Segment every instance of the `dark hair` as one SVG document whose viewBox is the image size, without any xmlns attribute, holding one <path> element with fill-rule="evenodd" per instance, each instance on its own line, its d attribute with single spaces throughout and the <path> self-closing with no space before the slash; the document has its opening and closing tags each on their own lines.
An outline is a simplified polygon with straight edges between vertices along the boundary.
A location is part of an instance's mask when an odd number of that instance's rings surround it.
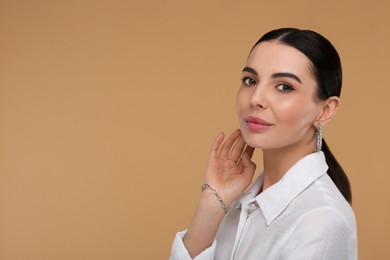
<svg viewBox="0 0 390 260">
<path fill-rule="evenodd" d="M 301 30 L 294 28 L 284 28 L 271 31 L 262 36 L 256 43 L 254 47 L 258 44 L 265 41 L 271 41 L 275 40 L 283 44 L 293 47 L 303 53 L 311 62 L 313 73 L 317 81 L 318 88 L 317 91 L 317 97 L 321 100 L 325 100 L 332 96 L 340 97 L 342 84 L 342 73 L 340 57 L 332 44 L 325 38 L 321 35 L 311 30 Z M 351 204 L 352 202 L 352 196 L 348 178 L 341 166 L 335 158 L 324 140 L 323 141 L 322 151 L 323 151 L 325 155 L 326 161 L 329 167 L 328 174 L 347 201 Z"/>
</svg>

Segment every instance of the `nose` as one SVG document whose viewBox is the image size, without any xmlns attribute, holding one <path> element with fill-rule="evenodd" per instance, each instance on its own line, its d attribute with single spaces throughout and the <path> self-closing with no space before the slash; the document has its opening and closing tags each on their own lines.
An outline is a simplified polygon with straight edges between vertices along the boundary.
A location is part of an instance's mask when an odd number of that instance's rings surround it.
<svg viewBox="0 0 390 260">
<path fill-rule="evenodd" d="M 250 102 L 252 106 L 261 108 L 262 109 L 266 108 L 267 106 L 266 92 L 265 88 L 259 85 L 254 88 L 254 89 L 254 90 L 250 98 Z"/>
</svg>

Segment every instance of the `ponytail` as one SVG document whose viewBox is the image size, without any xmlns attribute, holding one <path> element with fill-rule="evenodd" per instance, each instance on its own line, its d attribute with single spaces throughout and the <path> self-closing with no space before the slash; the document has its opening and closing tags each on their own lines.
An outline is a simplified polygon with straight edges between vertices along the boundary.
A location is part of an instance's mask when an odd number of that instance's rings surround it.
<svg viewBox="0 0 390 260">
<path fill-rule="evenodd" d="M 323 138 L 322 145 L 322 150 L 325 156 L 326 161 L 329 167 L 327 174 L 328 172 L 328 174 L 335 184 L 344 197 L 349 203 L 350 204 L 352 204 L 352 197 L 350 185 L 348 178 L 346 174 L 341 166 L 331 152 L 329 148 L 324 139 Z"/>
</svg>

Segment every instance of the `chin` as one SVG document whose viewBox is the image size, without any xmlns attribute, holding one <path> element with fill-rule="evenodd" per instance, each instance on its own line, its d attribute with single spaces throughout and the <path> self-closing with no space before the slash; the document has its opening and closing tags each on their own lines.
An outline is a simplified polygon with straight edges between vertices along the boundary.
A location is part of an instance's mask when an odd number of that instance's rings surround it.
<svg viewBox="0 0 390 260">
<path fill-rule="evenodd" d="M 257 149 L 265 149 L 266 147 L 264 146 L 265 142 L 260 140 L 257 140 L 253 134 L 248 134 L 247 132 L 243 131 L 242 131 L 242 135 L 247 145 Z"/>
<path fill-rule="evenodd" d="M 271 135 L 261 134 L 255 134 L 250 132 L 246 132 L 246 130 L 242 131 L 242 135 L 247 145 L 257 149 L 266 150 L 270 150 L 280 148 L 284 146 L 285 146 L 283 140 L 281 140 L 275 141 L 275 137 Z"/>
</svg>

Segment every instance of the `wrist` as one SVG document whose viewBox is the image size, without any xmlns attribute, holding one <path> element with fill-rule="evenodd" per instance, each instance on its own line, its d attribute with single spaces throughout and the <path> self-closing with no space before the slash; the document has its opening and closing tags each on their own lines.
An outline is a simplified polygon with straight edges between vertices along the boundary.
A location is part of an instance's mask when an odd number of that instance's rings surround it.
<svg viewBox="0 0 390 260">
<path fill-rule="evenodd" d="M 209 195 L 208 198 L 211 195 L 213 195 L 214 199 L 215 200 L 219 203 L 220 207 L 225 213 L 225 214 L 229 212 L 230 208 L 230 202 L 228 205 L 226 202 L 221 196 L 215 188 L 206 183 L 201 186 L 202 193 L 206 193 Z"/>
</svg>

